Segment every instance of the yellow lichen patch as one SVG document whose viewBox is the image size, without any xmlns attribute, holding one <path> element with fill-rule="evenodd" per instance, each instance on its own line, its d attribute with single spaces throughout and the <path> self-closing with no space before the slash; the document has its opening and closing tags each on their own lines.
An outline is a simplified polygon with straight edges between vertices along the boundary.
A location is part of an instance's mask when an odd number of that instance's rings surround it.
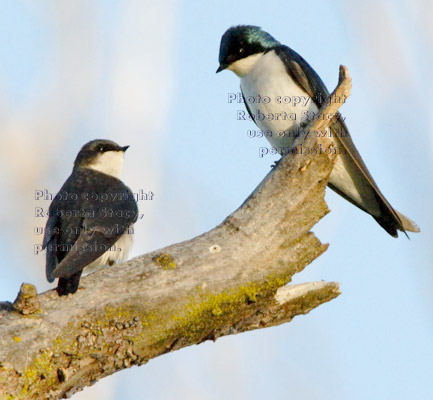
<svg viewBox="0 0 433 400">
<path fill-rule="evenodd" d="M 44 385 L 51 385 L 55 383 L 55 378 L 53 377 L 51 364 L 52 352 L 46 349 L 47 350 L 41 350 L 40 354 L 28 368 L 24 371 L 22 375 L 23 383 L 23 388 L 20 396 L 24 397 L 28 392 L 31 387 L 31 391 L 34 392 L 38 384 L 42 381 Z"/>
<path fill-rule="evenodd" d="M 170 254 L 166 253 L 160 253 L 152 257 L 152 261 L 157 265 L 162 268 L 166 270 L 169 269 L 174 269 L 176 268 L 176 264 L 174 258 Z"/>
<path fill-rule="evenodd" d="M 244 286 L 217 294 L 206 294 L 200 289 L 192 298 L 190 303 L 182 307 L 183 312 L 178 315 L 173 315 L 172 319 L 175 323 L 174 327 L 164 332 L 161 336 L 160 341 L 169 340 L 170 337 L 177 337 L 182 336 L 189 339 L 193 343 L 197 342 L 206 337 L 215 329 L 222 326 L 225 321 L 232 321 L 249 314 L 250 305 L 259 301 L 272 301 L 274 295 L 277 289 L 290 281 L 290 277 L 284 276 L 279 277 L 269 276 L 261 282 L 250 282 Z"/>
<path fill-rule="evenodd" d="M 16 336 L 12 338 L 18 343 L 21 342 L 21 338 Z"/>
<path fill-rule="evenodd" d="M 47 386 L 54 389 L 60 384 L 58 373 L 59 368 L 64 368 L 69 373 L 73 374 L 75 370 L 80 368 L 81 360 L 89 357 L 90 351 L 92 361 L 100 353 L 118 351 L 118 340 L 125 344 L 125 349 L 131 353 L 127 362 L 136 362 L 135 347 L 146 341 L 147 336 L 141 332 L 142 327 L 152 325 L 155 317 L 153 312 L 143 312 L 141 306 L 131 305 L 125 306 L 107 305 L 103 313 L 88 318 L 79 320 L 74 323 L 69 322 L 58 336 L 54 338 L 52 344 L 39 352 L 19 377 L 21 386 L 20 393 L 16 393 L 13 398 L 38 398 L 37 393 L 46 391 Z M 18 342 L 22 339 L 17 336 L 12 338 Z M 123 358 L 123 353 L 119 351 L 118 358 Z M 126 346 L 132 346 L 131 350 Z M 113 346 L 113 341 L 117 342 Z"/>
</svg>

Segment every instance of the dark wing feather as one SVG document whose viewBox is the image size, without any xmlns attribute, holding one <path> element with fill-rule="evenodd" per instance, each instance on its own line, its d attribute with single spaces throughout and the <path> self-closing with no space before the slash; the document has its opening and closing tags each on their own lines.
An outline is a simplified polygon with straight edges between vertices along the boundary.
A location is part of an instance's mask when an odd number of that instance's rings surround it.
<svg viewBox="0 0 433 400">
<path fill-rule="evenodd" d="M 65 215 L 67 211 L 83 210 L 82 215 L 59 218 L 57 222 L 60 227 L 59 235 L 46 241 L 47 246 L 51 242 L 57 245 L 57 251 L 51 252 L 49 256 L 47 250 L 47 277 L 50 282 L 56 277 L 67 278 L 75 274 L 79 278 L 78 272 L 82 270 L 89 264 L 94 261 L 112 246 L 138 218 L 138 210 L 137 205 L 129 188 L 123 184 L 120 180 L 96 171 L 82 170 L 75 172 L 62 187 L 61 191 L 69 191 L 73 188 L 78 191 L 77 201 L 57 201 L 52 203 L 53 210 L 58 207 Z M 109 198 L 104 202 L 100 202 L 101 194 L 108 194 Z M 82 197 L 87 192 L 87 198 Z M 93 197 L 89 194 L 97 194 Z"/>
<path fill-rule="evenodd" d="M 348 157 L 345 157 L 347 162 L 352 163 L 354 168 L 356 168 L 362 178 L 360 185 L 373 191 L 381 213 L 380 216 L 373 216 L 382 227 L 394 237 L 398 236 L 396 230 L 397 229 L 405 232 L 402 222 L 394 209 L 382 194 L 363 161 L 352 140 L 347 127 L 338 113 L 338 117 L 331 128 L 335 132 L 339 132 L 338 136 L 334 134 L 337 147 L 341 145 Z M 288 73 L 315 102 L 320 109 L 322 101 L 326 99 L 329 95 L 328 90 L 319 76 L 303 58 L 289 47 L 281 45 L 274 49 L 277 54 L 282 58 L 285 63 Z M 330 187 L 352 203 L 363 210 L 368 212 L 363 206 L 359 204 L 344 193 L 343 188 L 336 187 L 331 184 Z"/>
<path fill-rule="evenodd" d="M 245 106 L 249 115 L 254 122 L 255 118 L 251 112 L 251 111 L 246 100 L 244 95 L 242 91 L 242 88 L 241 91 L 244 102 Z"/>
<path fill-rule="evenodd" d="M 42 248 L 46 250 L 46 277 L 49 282 L 53 282 L 55 278 L 53 272 L 57 264 L 57 260 L 56 251 L 57 247 L 58 233 L 60 226 L 60 219 L 55 212 L 52 216 L 50 213 L 46 224 Z M 51 204 L 49 210 L 55 210 L 57 206 L 57 199 L 55 198 Z"/>
<path fill-rule="evenodd" d="M 53 272 L 53 277 L 69 277 L 74 274 L 83 270 L 84 268 L 103 254 L 120 238 L 121 234 L 115 235 L 106 235 L 106 233 L 101 231 L 85 229 L 80 235 L 77 240 L 69 250 L 67 254 L 59 264 L 58 264 Z"/>
</svg>

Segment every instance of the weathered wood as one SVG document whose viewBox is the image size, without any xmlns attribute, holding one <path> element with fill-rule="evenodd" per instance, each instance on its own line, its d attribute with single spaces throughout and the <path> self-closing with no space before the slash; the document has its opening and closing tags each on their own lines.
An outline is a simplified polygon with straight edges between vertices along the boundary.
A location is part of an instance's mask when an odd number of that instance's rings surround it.
<svg viewBox="0 0 433 400">
<path fill-rule="evenodd" d="M 325 187 L 336 157 L 332 150 L 332 141 L 325 138 L 317 140 L 330 154 L 289 154 L 282 159 L 241 206 L 214 229 L 193 239 L 169 246 L 83 278 L 77 293 L 60 298 L 53 289 L 36 297 L 29 285 L 23 285 L 21 294 L 13 306 L 9 303 L 0 303 L 0 399 L 53 399 L 67 397 L 106 376 L 133 365 L 140 365 L 161 354 L 222 336 L 275 325 L 290 321 L 294 316 L 306 313 L 339 295 L 338 283 L 316 282 L 286 286 L 293 276 L 326 250 L 327 245 L 321 244 L 309 229 L 329 211 L 323 198 Z M 336 95 L 348 97 L 350 90 L 350 78 L 342 66 Z M 317 146 L 315 134 L 298 140 L 307 148 Z M 324 129 L 331 122 L 317 119 L 311 126 L 311 130 Z M 332 102 L 324 108 L 323 113 L 335 113 L 341 104 Z"/>
</svg>

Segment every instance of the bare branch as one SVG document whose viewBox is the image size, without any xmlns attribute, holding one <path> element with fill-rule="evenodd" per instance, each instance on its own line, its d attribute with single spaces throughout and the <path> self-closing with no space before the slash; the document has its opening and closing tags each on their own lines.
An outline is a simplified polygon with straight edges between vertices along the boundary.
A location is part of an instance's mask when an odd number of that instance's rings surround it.
<svg viewBox="0 0 433 400">
<path fill-rule="evenodd" d="M 69 396 L 103 377 L 133 365 L 140 365 L 161 354 L 222 336 L 275 325 L 290 321 L 294 316 L 306 313 L 339 295 L 338 283 L 316 282 L 286 286 L 293 276 L 326 250 L 327 246 L 322 244 L 310 231 L 311 227 L 328 212 L 324 197 L 324 190 L 336 156 L 332 150 L 332 139 L 320 138 L 320 145 L 329 151 L 318 154 L 289 154 L 282 159 L 241 206 L 214 229 L 195 238 L 136 258 L 126 263 L 83 277 L 78 293 L 60 298 L 53 289 L 37 296 L 26 283 L 13 306 L 8 303 L 0 303 L 0 398 L 53 399 Z M 333 95 L 348 97 L 350 90 L 350 79 L 345 68 L 341 67 L 339 85 Z M 309 135 L 298 142 L 312 149 L 317 145 L 315 135 Z M 337 112 L 341 104 L 332 101 L 322 108 L 325 114 Z M 332 122 L 322 119 L 311 124 L 311 131 L 324 129 Z"/>
</svg>

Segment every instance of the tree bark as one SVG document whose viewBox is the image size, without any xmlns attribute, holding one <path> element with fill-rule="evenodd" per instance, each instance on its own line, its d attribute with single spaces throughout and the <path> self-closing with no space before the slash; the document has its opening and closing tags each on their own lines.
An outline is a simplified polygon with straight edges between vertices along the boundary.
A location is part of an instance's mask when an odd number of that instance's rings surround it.
<svg viewBox="0 0 433 400">
<path fill-rule="evenodd" d="M 324 200 L 324 191 L 336 157 L 331 139 L 310 134 L 299 138 L 298 142 L 311 149 L 319 144 L 328 151 L 317 154 L 288 154 L 282 158 L 241 206 L 214 229 L 190 240 L 155 251 L 82 278 L 78 292 L 60 298 L 54 289 L 38 295 L 31 284 L 23 284 L 16 303 L 0 303 L 0 399 L 55 399 L 67 397 L 106 376 L 133 365 L 141 365 L 159 355 L 208 340 L 215 340 L 221 336 L 287 323 L 296 315 L 304 314 L 339 295 L 338 283 L 332 282 L 316 282 L 287 286 L 293 276 L 326 250 L 327 246 L 321 243 L 309 229 L 329 211 Z M 351 83 L 346 67 L 340 67 L 340 82 L 333 96 L 349 96 Z M 332 121 L 315 120 L 305 130 L 324 130 Z M 325 114 L 335 113 L 342 104 L 331 102 L 320 110 Z"/>
</svg>

